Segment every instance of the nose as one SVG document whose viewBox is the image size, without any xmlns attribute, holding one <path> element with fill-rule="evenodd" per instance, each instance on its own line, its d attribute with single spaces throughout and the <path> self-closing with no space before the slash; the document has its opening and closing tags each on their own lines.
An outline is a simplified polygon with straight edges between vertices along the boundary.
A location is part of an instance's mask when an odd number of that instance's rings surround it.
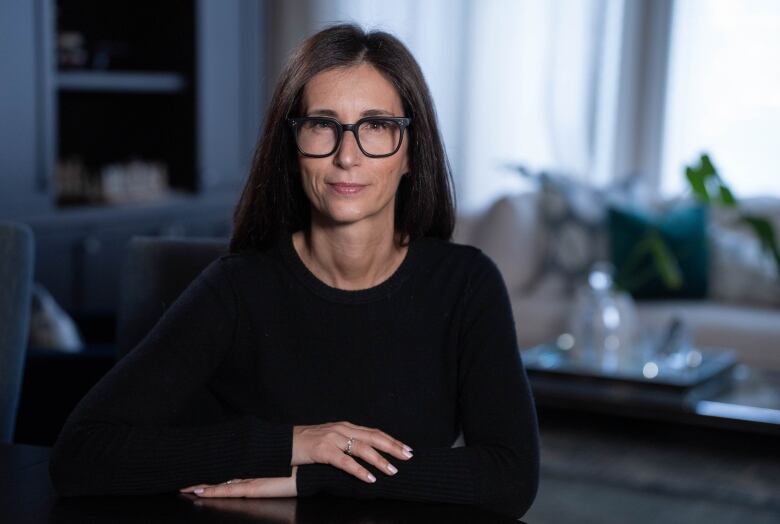
<svg viewBox="0 0 780 524">
<path fill-rule="evenodd" d="M 334 156 L 334 160 L 337 165 L 343 169 L 347 169 L 359 163 L 362 153 L 359 148 L 354 133 L 350 130 L 345 130 L 342 137 L 341 143 Z"/>
</svg>

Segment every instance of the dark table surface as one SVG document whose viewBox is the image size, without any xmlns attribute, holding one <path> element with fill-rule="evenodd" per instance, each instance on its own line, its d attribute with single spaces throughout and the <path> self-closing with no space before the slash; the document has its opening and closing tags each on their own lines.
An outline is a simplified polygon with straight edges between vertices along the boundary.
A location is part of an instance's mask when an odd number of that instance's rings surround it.
<svg viewBox="0 0 780 524">
<path fill-rule="evenodd" d="M 68 523 L 242 523 L 248 522 L 283 523 L 369 523 L 462 522 L 467 523 L 518 522 L 512 518 L 481 510 L 472 506 L 418 503 L 386 500 L 367 501 L 324 496 L 298 499 L 201 499 L 176 493 L 151 496 L 114 496 L 59 498 L 51 485 L 48 472 L 49 448 L 21 445 L 0 445 L 0 522 L 9 524 Z"/>
</svg>

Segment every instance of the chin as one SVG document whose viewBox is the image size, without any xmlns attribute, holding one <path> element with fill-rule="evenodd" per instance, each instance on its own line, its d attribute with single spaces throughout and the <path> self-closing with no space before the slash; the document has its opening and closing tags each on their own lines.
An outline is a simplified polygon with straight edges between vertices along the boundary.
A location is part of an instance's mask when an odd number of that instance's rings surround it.
<svg viewBox="0 0 780 524">
<path fill-rule="evenodd" d="M 341 225 L 346 225 L 373 217 L 378 218 L 378 216 L 388 211 L 380 202 L 370 201 L 370 198 L 360 202 L 356 201 L 349 202 L 329 201 L 325 207 L 319 213 L 328 221 Z"/>
<path fill-rule="evenodd" d="M 369 214 L 363 211 L 350 210 L 348 211 L 338 211 L 332 212 L 326 215 L 329 220 L 336 223 L 344 225 L 357 222 L 367 217 Z"/>
</svg>

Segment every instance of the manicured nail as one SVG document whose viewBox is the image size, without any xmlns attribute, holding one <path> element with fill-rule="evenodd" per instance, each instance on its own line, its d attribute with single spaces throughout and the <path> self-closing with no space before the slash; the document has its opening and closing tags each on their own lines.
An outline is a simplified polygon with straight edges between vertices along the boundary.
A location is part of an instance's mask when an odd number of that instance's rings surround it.
<svg viewBox="0 0 780 524">
<path fill-rule="evenodd" d="M 408 458 L 412 458 L 413 454 L 409 451 L 405 450 L 403 450 L 403 454 Z"/>
<path fill-rule="evenodd" d="M 195 495 L 196 494 L 201 494 L 205 491 L 204 490 L 203 488 L 198 488 L 194 490 Z"/>
<path fill-rule="evenodd" d="M 373 483 L 376 482 L 376 479 L 370 472 L 367 477 L 369 481 L 369 482 Z"/>
<path fill-rule="evenodd" d="M 410 452 L 414 450 L 413 449 L 407 445 L 403 445 L 403 449 Z"/>
<path fill-rule="evenodd" d="M 391 464 L 388 464 L 387 468 L 392 474 L 396 474 L 398 470 L 396 470 L 398 469 Z"/>
</svg>

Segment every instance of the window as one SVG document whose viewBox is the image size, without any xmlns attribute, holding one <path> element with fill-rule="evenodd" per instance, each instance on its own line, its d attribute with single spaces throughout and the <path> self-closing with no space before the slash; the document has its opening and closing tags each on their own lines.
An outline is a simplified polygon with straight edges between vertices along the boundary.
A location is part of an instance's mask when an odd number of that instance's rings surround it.
<svg viewBox="0 0 780 524">
<path fill-rule="evenodd" d="M 455 180 L 460 211 L 477 212 L 501 195 L 533 187 L 506 165 L 521 164 L 533 169 L 551 169 L 574 175 L 587 175 L 592 166 L 597 117 L 595 113 L 601 71 L 599 66 L 608 17 L 621 11 L 609 8 L 604 0 L 560 0 L 540 2 L 536 0 L 399 0 L 392 2 L 377 0 L 322 0 L 317 2 L 314 17 L 318 24 L 352 20 L 369 29 L 388 29 L 405 42 L 418 60 L 431 88 Z"/>
<path fill-rule="evenodd" d="M 780 170 L 777 166 L 777 152 L 780 148 L 780 27 L 780 3 L 775 0 L 676 0 L 674 10 L 667 93 L 666 117 L 662 156 L 661 191 L 666 194 L 676 194 L 686 187 L 683 171 L 703 151 L 709 152 L 725 179 L 739 197 L 769 194 L 780 197 Z"/>
</svg>

